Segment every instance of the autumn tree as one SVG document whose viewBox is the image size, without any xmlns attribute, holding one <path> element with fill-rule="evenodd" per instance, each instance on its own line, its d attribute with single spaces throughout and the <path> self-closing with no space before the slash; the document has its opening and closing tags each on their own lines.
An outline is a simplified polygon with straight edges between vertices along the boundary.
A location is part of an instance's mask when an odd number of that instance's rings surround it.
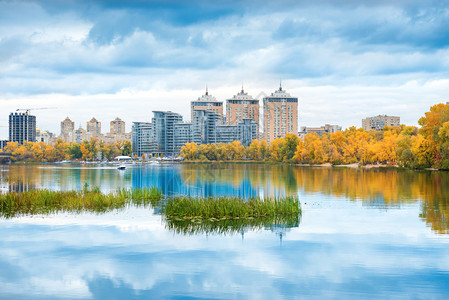
<svg viewBox="0 0 449 300">
<path fill-rule="evenodd" d="M 188 160 L 192 160 L 200 158 L 199 157 L 198 152 L 198 148 L 196 143 L 190 142 L 192 143 L 187 143 L 182 147 L 181 148 L 181 155 L 184 159 Z"/>
<path fill-rule="evenodd" d="M 257 161 L 261 159 L 260 146 L 260 144 L 258 140 L 256 139 L 254 139 L 251 144 L 247 147 L 247 157 L 252 160 Z"/>
<path fill-rule="evenodd" d="M 269 153 L 268 148 L 268 144 L 266 140 L 261 140 L 260 143 L 260 148 L 259 148 L 261 159 L 264 160 L 268 157 Z"/>
<path fill-rule="evenodd" d="M 299 137 L 295 134 L 289 133 L 284 138 L 279 150 L 280 159 L 284 162 L 291 162 L 296 152 L 299 141 Z"/>
</svg>

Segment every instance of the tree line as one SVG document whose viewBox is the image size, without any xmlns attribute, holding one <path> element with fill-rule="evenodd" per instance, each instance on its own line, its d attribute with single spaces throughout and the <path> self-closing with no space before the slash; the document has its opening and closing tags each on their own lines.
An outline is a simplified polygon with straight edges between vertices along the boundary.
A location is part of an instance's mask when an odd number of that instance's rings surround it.
<svg viewBox="0 0 449 300">
<path fill-rule="evenodd" d="M 92 160 L 105 159 L 109 160 L 120 155 L 131 155 L 132 151 L 131 142 L 126 140 L 121 140 L 114 142 L 105 142 L 92 137 L 90 140 L 86 140 L 81 143 L 77 143 L 73 142 L 67 143 L 60 139 L 53 145 L 48 145 L 42 142 L 31 142 L 25 141 L 22 146 L 15 142 L 9 142 L 2 152 L 7 152 L 12 153 L 12 161 L 18 161 L 41 162 L 51 162 L 67 160 Z"/>
<path fill-rule="evenodd" d="M 181 154 L 186 160 L 223 161 L 243 160 L 311 164 L 321 164 L 325 163 L 338 164 L 349 164 L 353 163 L 366 164 L 373 164 L 377 163 L 391 165 L 398 165 L 413 168 L 428 168 L 449 169 L 449 104 L 439 104 L 431 107 L 419 121 L 420 128 L 402 125 L 398 127 L 384 127 L 383 131 L 366 131 L 360 128 L 351 127 L 343 131 L 319 136 L 315 133 L 308 133 L 303 140 L 294 134 L 288 134 L 283 138 L 277 138 L 269 144 L 264 140 L 260 141 L 254 139 L 248 147 L 241 146 L 240 142 L 235 141 L 229 144 L 215 144 L 197 145 L 193 143 L 187 143 L 181 150 Z"/>
</svg>

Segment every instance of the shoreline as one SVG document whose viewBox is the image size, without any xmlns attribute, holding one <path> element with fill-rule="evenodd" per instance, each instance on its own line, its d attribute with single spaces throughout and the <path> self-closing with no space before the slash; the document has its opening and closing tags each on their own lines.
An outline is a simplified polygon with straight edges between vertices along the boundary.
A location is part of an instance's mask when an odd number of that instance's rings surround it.
<svg viewBox="0 0 449 300">
<path fill-rule="evenodd" d="M 395 165 L 381 164 L 372 164 L 362 165 L 358 163 L 332 165 L 331 163 L 317 164 L 307 164 L 287 163 L 283 162 L 261 161 L 204 161 L 194 160 L 192 161 L 184 161 L 179 163 L 184 164 L 254 164 L 277 165 L 287 165 L 303 167 L 324 168 L 337 168 L 360 169 L 367 169 L 365 170 L 374 169 L 379 169 L 383 168 L 388 169 L 404 169 L 418 171 L 422 170 L 437 171 L 446 171 L 442 170 L 433 168 L 419 169 L 413 169 L 400 166 L 396 164 Z"/>
<path fill-rule="evenodd" d="M 335 168 L 362 169 L 366 170 L 375 169 L 395 169 L 400 170 L 423 171 L 449 171 L 449 170 L 433 168 L 415 169 L 400 166 L 396 164 L 392 165 L 386 164 L 369 164 L 363 165 L 359 163 L 344 164 L 332 165 L 331 163 L 317 164 L 302 164 L 283 162 L 242 160 L 228 161 L 207 161 L 195 160 L 187 161 L 160 161 L 159 164 L 184 164 L 188 165 L 195 164 L 211 165 L 234 164 L 244 164 L 283 165 L 288 165 L 301 167 L 324 168 Z M 55 164 L 59 166 L 60 162 L 31 162 L 19 161 L 17 162 L 12 162 L 9 164 L 0 164 L 0 166 L 21 165 L 51 165 Z M 70 163 L 66 163 L 63 165 L 85 165 L 81 162 L 72 162 Z M 150 164 L 150 161 L 138 161 L 136 165 L 143 165 Z M 101 162 L 88 162 L 87 165 L 97 164 L 101 164 Z"/>
</svg>

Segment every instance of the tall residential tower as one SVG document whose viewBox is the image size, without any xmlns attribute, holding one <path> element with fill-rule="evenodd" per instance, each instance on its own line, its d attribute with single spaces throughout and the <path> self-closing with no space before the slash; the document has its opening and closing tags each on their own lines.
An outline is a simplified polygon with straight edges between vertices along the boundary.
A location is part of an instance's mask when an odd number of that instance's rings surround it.
<svg viewBox="0 0 449 300">
<path fill-rule="evenodd" d="M 11 113 L 9 116 L 9 142 L 18 142 L 20 146 L 25 142 L 23 141 L 35 142 L 36 138 L 36 117 L 32 115 L 29 115 L 27 111 L 26 113 Z"/>
<path fill-rule="evenodd" d="M 93 137 L 97 137 L 101 136 L 101 122 L 97 121 L 97 119 L 96 118 L 92 118 L 89 122 L 87 122 L 86 128 L 89 135 Z"/>
<path fill-rule="evenodd" d="M 66 142 L 72 142 L 74 139 L 75 133 L 74 135 L 75 129 L 75 123 L 68 117 L 63 121 L 61 123 L 61 138 Z"/>
<path fill-rule="evenodd" d="M 125 132 L 125 122 L 119 118 L 117 117 L 116 119 L 110 122 L 110 133 L 113 134 L 124 134 Z"/>
<path fill-rule="evenodd" d="M 231 98 L 226 100 L 226 124 L 231 125 L 235 125 L 240 122 L 244 119 L 253 119 L 257 124 L 257 133 L 259 129 L 259 100 L 255 99 L 250 95 L 244 92 L 243 85 L 242 90 L 236 95 Z"/>
<path fill-rule="evenodd" d="M 174 138 L 174 131 L 176 123 L 180 123 L 184 120 L 180 114 L 169 111 L 153 111 L 154 115 L 152 119 L 155 141 L 157 145 L 157 153 L 162 154 L 165 156 L 171 156 L 175 154 L 176 150 Z"/>
<path fill-rule="evenodd" d="M 270 144 L 274 139 L 284 137 L 289 133 L 297 134 L 298 130 L 298 97 L 293 97 L 283 89 L 281 85 L 278 90 L 277 90 L 269 96 L 263 98 L 264 114 L 264 139 Z"/>
<path fill-rule="evenodd" d="M 207 88 L 206 89 L 206 93 L 194 101 L 191 101 L 191 121 L 193 121 L 194 115 L 194 110 L 206 110 L 215 112 L 219 114 L 220 116 L 220 121 L 222 121 L 223 111 L 223 102 L 221 101 L 217 101 L 217 100 L 214 96 L 210 95 L 209 94 Z"/>
</svg>

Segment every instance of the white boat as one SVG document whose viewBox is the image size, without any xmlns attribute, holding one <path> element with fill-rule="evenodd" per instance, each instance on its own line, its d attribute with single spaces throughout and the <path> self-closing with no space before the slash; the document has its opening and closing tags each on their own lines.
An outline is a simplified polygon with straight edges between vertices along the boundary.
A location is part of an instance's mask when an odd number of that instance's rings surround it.
<svg viewBox="0 0 449 300">
<path fill-rule="evenodd" d="M 116 168 L 119 170 L 125 170 L 126 168 L 126 166 L 124 165 L 120 165 Z"/>
</svg>

